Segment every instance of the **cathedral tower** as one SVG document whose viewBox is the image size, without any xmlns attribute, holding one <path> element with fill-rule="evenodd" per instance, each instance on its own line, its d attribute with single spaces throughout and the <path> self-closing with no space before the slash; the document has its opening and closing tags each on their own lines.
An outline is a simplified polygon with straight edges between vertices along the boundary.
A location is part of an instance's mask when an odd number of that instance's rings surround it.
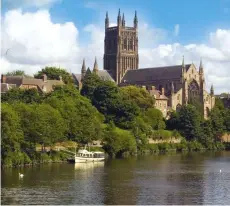
<svg viewBox="0 0 230 206">
<path fill-rule="evenodd" d="M 133 70 L 138 69 L 139 60 L 138 53 L 138 30 L 137 32 L 138 24 L 137 14 L 135 10 L 134 24 L 133 27 L 127 27 L 125 24 L 125 18 L 124 13 L 121 20 L 120 8 L 119 10 L 117 20 L 117 26 L 113 27 L 109 27 L 109 20 L 108 13 L 106 13 L 105 26 L 104 52 L 104 70 L 108 71 L 115 81 L 115 82 L 119 84 L 125 73 L 128 69 Z"/>
</svg>

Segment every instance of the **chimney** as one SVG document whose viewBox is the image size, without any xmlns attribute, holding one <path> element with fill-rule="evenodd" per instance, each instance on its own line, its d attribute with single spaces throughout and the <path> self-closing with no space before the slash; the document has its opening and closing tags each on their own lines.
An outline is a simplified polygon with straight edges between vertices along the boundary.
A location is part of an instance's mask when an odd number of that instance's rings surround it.
<svg viewBox="0 0 230 206">
<path fill-rule="evenodd" d="M 43 82 L 47 82 L 47 75 L 45 74 L 43 74 L 42 77 Z"/>
<path fill-rule="evenodd" d="M 3 75 L 2 73 L 1 78 L 1 83 L 6 83 L 6 75 Z"/>
<path fill-rule="evenodd" d="M 162 92 L 161 90 L 162 95 L 165 95 L 165 91 L 163 87 L 162 88 Z"/>
</svg>

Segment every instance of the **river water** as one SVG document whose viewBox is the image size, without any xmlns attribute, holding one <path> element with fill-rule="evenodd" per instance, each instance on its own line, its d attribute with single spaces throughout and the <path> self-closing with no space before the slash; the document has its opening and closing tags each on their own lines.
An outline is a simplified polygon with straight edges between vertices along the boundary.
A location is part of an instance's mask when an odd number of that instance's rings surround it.
<svg viewBox="0 0 230 206">
<path fill-rule="evenodd" d="M 84 164 L 86 163 L 77 164 L 59 163 L 47 164 L 31 167 L 15 169 L 15 168 L 2 170 L 1 177 L 2 184 L 1 199 L 1 204 L 13 204 L 17 205 L 26 204 L 53 204 L 51 205 L 60 204 L 64 205 L 73 204 L 117 204 L 122 205 L 143 204 L 141 205 L 152 204 L 230 204 L 230 152 L 224 151 L 222 152 L 213 152 L 157 155 L 133 157 L 134 158 L 109 160 L 104 163 Z M 19 172 L 24 174 L 24 178 L 19 178 Z"/>
</svg>

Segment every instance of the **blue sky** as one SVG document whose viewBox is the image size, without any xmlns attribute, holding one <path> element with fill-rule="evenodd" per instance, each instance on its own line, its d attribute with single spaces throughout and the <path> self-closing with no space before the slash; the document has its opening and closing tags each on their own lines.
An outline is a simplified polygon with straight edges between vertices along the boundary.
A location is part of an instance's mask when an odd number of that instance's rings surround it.
<svg viewBox="0 0 230 206">
<path fill-rule="evenodd" d="M 138 13 L 139 21 L 145 21 L 155 27 L 164 29 L 168 31 L 172 30 L 175 24 L 180 24 L 180 35 L 172 39 L 170 38 L 164 43 L 170 43 L 175 40 L 181 43 L 186 44 L 195 42 L 198 43 L 206 41 L 207 36 L 209 32 L 218 28 L 226 29 L 230 27 L 230 0 L 173 0 L 143 0 L 145 1 L 137 0 L 115 0 L 111 1 L 107 0 L 97 0 L 93 1 L 83 0 L 58 0 L 57 2 L 49 7 L 53 22 L 63 22 L 70 21 L 75 23 L 80 31 L 83 29 L 85 25 L 93 23 L 97 24 L 98 22 L 103 23 L 104 21 L 105 11 L 109 12 L 111 21 L 116 21 L 116 13 L 120 7 L 121 11 L 129 14 L 130 16 L 136 9 Z M 14 5 L 19 5 L 6 0 L 2 0 L 2 9 L 3 13 L 15 7 Z M 26 11 L 33 11 L 37 9 L 32 6 L 23 9 Z M 79 37 L 85 40 L 84 36 Z M 20 2 L 20 0 L 14 0 Z"/>
<path fill-rule="evenodd" d="M 138 31 L 139 37 L 139 50 L 140 68 L 146 67 L 163 66 L 176 64 L 180 64 L 184 54 L 186 63 L 194 63 L 197 67 L 201 58 L 203 59 L 207 88 L 209 88 L 213 83 L 217 93 L 230 91 L 230 77 L 229 73 L 230 63 L 230 0 L 127 0 L 11 0 L 2 0 L 2 54 L 9 48 L 12 48 L 7 56 L 1 56 L 1 62 L 4 66 L 4 71 L 25 68 L 28 73 L 34 73 L 42 67 L 49 65 L 57 65 L 72 71 L 76 73 L 80 71 L 82 59 L 86 57 L 86 64 L 91 68 L 96 55 L 101 69 L 103 68 L 104 30 L 104 20 L 106 11 L 108 11 L 111 24 L 115 24 L 119 8 L 125 13 L 126 23 L 127 26 L 132 26 L 135 9 L 137 10 L 139 25 Z"/>
</svg>

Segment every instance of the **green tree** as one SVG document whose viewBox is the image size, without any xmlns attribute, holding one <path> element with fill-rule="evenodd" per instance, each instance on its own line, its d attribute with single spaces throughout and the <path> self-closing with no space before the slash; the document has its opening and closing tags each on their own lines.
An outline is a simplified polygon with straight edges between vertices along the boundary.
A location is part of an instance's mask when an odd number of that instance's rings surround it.
<svg viewBox="0 0 230 206">
<path fill-rule="evenodd" d="M 145 109 L 151 108 L 154 107 L 155 100 L 154 97 L 150 96 L 150 95 L 145 89 L 134 86 L 128 86 L 120 88 L 121 94 L 123 98 L 123 99 L 132 101 L 136 103 L 140 108 Z"/>
<path fill-rule="evenodd" d="M 179 113 L 178 129 L 182 135 L 182 136 L 186 137 L 187 140 L 199 139 L 200 133 L 201 116 L 200 114 L 195 107 L 191 105 L 186 105 L 188 106 L 182 106 L 182 107 Z"/>
<path fill-rule="evenodd" d="M 13 88 L 6 93 L 2 94 L 2 102 L 14 103 L 15 102 L 33 103 L 37 103 L 41 102 L 43 97 L 42 93 L 38 92 L 36 89 L 32 88 L 33 89 L 28 89 L 24 90 L 19 88 Z"/>
<path fill-rule="evenodd" d="M 53 80 L 59 80 L 61 76 L 63 80 L 66 84 L 70 84 L 74 82 L 73 81 L 72 77 L 65 69 L 54 67 L 46 67 L 44 68 L 36 74 L 35 73 L 34 77 L 37 78 L 41 79 L 43 74 L 46 74 L 48 79 Z"/>
<path fill-rule="evenodd" d="M 24 71 L 22 70 L 14 70 L 16 71 L 8 72 L 7 71 L 6 76 L 19 76 L 26 75 Z"/>
<path fill-rule="evenodd" d="M 20 119 L 18 115 L 14 110 L 11 105 L 10 105 L 7 103 L 2 103 L 1 106 L 1 151 L 3 156 L 5 156 L 7 152 L 13 151 L 12 152 L 21 150 L 20 149 L 20 144 L 23 140 L 23 132 L 21 128 L 20 121 Z"/>
<path fill-rule="evenodd" d="M 124 130 L 121 129 L 116 127 L 112 124 L 109 124 L 105 129 L 103 143 L 104 141 L 104 145 L 103 147 L 108 154 L 112 157 L 116 156 L 119 157 L 125 152 L 129 152 L 132 153 L 136 151 L 136 142 L 135 138 L 130 131 Z"/>
<path fill-rule="evenodd" d="M 144 121 L 150 125 L 151 125 L 152 128 L 156 130 L 161 129 L 165 129 L 165 123 L 163 119 L 163 116 L 161 111 L 155 108 L 150 108 L 148 109 L 144 112 L 143 117 Z"/>
<path fill-rule="evenodd" d="M 97 74 L 93 73 L 86 73 L 86 74 L 83 81 L 83 85 L 81 90 L 81 94 L 86 97 L 90 99 L 91 100 L 92 100 L 94 91 L 96 87 L 102 83 L 103 82 L 99 77 Z"/>
<path fill-rule="evenodd" d="M 97 111 L 95 107 L 93 107 L 88 99 L 80 95 L 78 91 L 73 87 L 65 86 L 61 87 L 55 88 L 54 92 L 48 96 L 45 102 L 49 104 L 60 112 L 65 121 L 67 125 L 67 137 L 72 140 L 80 142 L 85 144 L 94 140 L 98 139 L 102 137 L 102 124 L 104 117 Z"/>
<path fill-rule="evenodd" d="M 112 121 L 118 126 L 122 128 L 131 128 L 132 122 L 133 124 L 134 119 L 139 113 L 139 109 L 137 105 L 133 102 L 128 100 L 124 100 L 119 92 L 118 86 L 114 83 L 109 81 L 104 81 L 94 89 L 92 100 L 93 105 L 98 109 L 98 111 L 105 115 L 106 121 L 107 122 Z"/>
<path fill-rule="evenodd" d="M 224 116 L 224 124 L 227 132 L 230 132 L 230 109 L 225 109 Z"/>
<path fill-rule="evenodd" d="M 223 113 L 224 115 L 224 111 L 222 111 L 217 107 L 215 107 L 210 113 L 210 119 L 212 126 L 215 140 L 219 140 L 219 139 L 223 134 L 226 128 L 225 127 Z"/>
</svg>

